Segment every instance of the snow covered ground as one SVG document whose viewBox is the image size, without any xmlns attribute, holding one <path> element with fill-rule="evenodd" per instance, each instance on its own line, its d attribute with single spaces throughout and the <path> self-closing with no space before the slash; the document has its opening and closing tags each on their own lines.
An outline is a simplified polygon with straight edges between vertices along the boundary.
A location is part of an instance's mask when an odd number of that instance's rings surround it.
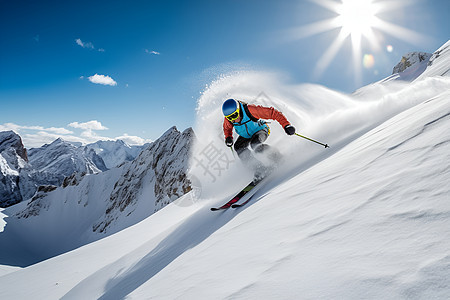
<svg viewBox="0 0 450 300">
<path fill-rule="evenodd" d="M 441 53 L 425 71 L 429 75 L 409 83 L 393 82 L 371 85 L 352 95 L 345 95 L 317 85 L 286 86 L 278 75 L 257 72 L 233 74 L 213 82 L 199 100 L 197 132 L 200 142 L 193 156 L 192 170 L 202 189 L 198 199 L 189 194 L 137 224 L 108 237 L 23 269 L 0 268 L 0 299 L 335 299 L 447 299 L 450 294 L 450 187 L 450 80 L 448 76 L 450 56 L 445 47 Z M 206 146 L 213 145 L 218 149 L 224 145 L 220 133 L 220 103 L 229 92 L 234 97 L 277 106 L 297 128 L 298 132 L 328 143 L 332 147 L 327 149 L 297 137 L 287 137 L 277 124 L 271 124 L 272 134 L 267 142 L 278 147 L 285 156 L 285 164 L 276 171 L 272 180 L 258 190 L 249 205 L 236 210 L 210 212 L 209 207 L 225 202 L 239 187 L 244 186 L 251 176 L 231 154 L 219 152 L 229 158 L 226 170 L 204 169 L 200 163 Z"/>
</svg>

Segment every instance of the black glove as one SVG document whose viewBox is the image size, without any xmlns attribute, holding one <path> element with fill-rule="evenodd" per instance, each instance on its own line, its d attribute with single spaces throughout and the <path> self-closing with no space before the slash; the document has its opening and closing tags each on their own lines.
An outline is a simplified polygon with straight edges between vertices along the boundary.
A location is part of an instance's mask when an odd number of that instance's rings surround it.
<svg viewBox="0 0 450 300">
<path fill-rule="evenodd" d="M 291 135 L 295 134 L 295 130 L 296 131 L 294 127 L 291 125 L 286 125 L 284 128 L 285 131 L 287 135 Z"/>
<path fill-rule="evenodd" d="M 233 137 L 228 137 L 225 139 L 225 143 L 228 147 L 232 147 L 233 145 Z"/>
</svg>

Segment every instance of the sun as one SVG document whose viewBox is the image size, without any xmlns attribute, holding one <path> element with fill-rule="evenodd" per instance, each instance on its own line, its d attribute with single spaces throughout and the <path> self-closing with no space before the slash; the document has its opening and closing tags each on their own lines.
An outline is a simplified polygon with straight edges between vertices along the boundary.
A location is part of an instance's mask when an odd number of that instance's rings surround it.
<svg viewBox="0 0 450 300">
<path fill-rule="evenodd" d="M 341 4 L 336 9 L 338 16 L 336 22 L 342 29 L 346 35 L 350 34 L 352 37 L 365 36 L 369 35 L 372 28 L 376 23 L 376 19 L 377 7 L 373 4 L 371 0 L 343 0 Z"/>
<path fill-rule="evenodd" d="M 364 55 L 372 57 L 372 66 L 375 61 L 372 54 L 363 54 L 362 49 L 364 44 L 364 48 L 379 53 L 382 48 L 380 44 L 386 41 L 383 33 L 415 45 L 422 45 L 428 38 L 423 35 L 398 25 L 389 22 L 382 19 L 379 15 L 402 8 L 410 4 L 410 0 L 309 0 L 312 2 L 336 14 L 333 18 L 319 21 L 288 30 L 286 37 L 289 40 L 303 38 L 338 29 L 336 38 L 331 41 L 317 62 L 313 75 L 314 79 L 319 79 L 323 73 L 332 62 L 338 52 L 347 40 L 351 39 L 353 70 L 356 85 L 361 84 L 361 69 Z"/>
</svg>

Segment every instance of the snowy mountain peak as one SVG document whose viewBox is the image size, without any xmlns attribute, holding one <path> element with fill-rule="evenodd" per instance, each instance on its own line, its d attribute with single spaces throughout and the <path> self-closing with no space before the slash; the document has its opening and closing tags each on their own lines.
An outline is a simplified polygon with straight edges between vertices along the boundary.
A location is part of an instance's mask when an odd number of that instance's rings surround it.
<svg viewBox="0 0 450 300">
<path fill-rule="evenodd" d="M 86 145 L 85 148 L 89 149 L 93 149 L 97 155 L 101 157 L 104 162 L 106 167 L 109 169 L 113 168 L 121 164 L 126 161 L 131 161 L 137 157 L 142 150 L 148 146 L 148 143 L 141 146 L 131 146 L 122 140 L 118 140 L 112 141 L 98 141 L 94 143 Z"/>
<path fill-rule="evenodd" d="M 15 151 L 24 161 L 28 161 L 27 151 L 26 150 L 22 142 L 22 140 L 20 136 L 13 131 L 3 131 L 5 132 L 0 132 L 0 153 L 11 148 L 15 150 Z"/>
<path fill-rule="evenodd" d="M 76 148 L 76 146 L 72 143 L 61 138 L 58 138 L 49 144 L 46 144 L 42 146 L 42 148 L 57 147 L 65 147 Z"/>
<path fill-rule="evenodd" d="M 117 145 L 128 147 L 130 147 L 127 143 L 122 140 L 118 139 L 119 140 L 115 140 L 114 143 Z"/>
<path fill-rule="evenodd" d="M 407 69 L 416 65 L 423 62 L 427 64 L 432 55 L 431 53 L 421 52 L 412 52 L 402 56 L 402 57 L 401 61 L 393 68 L 393 72 L 392 74 L 403 72 Z"/>
<path fill-rule="evenodd" d="M 66 141 L 61 138 L 58 138 L 51 143 L 52 144 L 64 143 Z"/>
<path fill-rule="evenodd" d="M 19 176 L 20 169 L 25 167 L 27 165 L 28 157 L 26 150 L 19 135 L 12 131 L 6 131 L 4 132 L 0 132 L 0 207 L 6 207 L 22 201 L 22 196 L 20 191 Z"/>
<path fill-rule="evenodd" d="M 166 139 L 168 135 L 169 136 L 173 134 L 179 133 L 179 132 L 176 126 L 172 126 L 172 127 L 168 129 L 168 130 L 164 132 L 158 140 L 165 139 Z"/>
<path fill-rule="evenodd" d="M 102 160 L 99 158 L 88 157 L 93 154 L 88 151 L 84 151 L 84 149 L 80 149 L 72 144 L 61 139 L 58 139 L 50 144 L 47 144 L 40 148 L 29 149 L 29 160 L 31 165 L 40 172 L 48 172 L 60 174 L 61 183 L 65 176 L 68 176 L 75 172 L 91 174 L 101 172 L 104 164 L 96 165 L 93 160 Z"/>
</svg>

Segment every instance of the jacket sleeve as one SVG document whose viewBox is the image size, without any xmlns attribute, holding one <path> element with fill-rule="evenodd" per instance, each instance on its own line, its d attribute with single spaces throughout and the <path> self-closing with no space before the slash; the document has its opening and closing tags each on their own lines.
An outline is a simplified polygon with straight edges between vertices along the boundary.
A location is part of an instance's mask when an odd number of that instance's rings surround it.
<svg viewBox="0 0 450 300">
<path fill-rule="evenodd" d="M 266 107 L 253 105 L 249 104 L 248 107 L 249 111 L 255 118 L 260 119 L 270 119 L 275 120 L 284 128 L 285 126 L 290 125 L 290 123 L 284 115 L 279 111 L 272 107 Z"/>
<path fill-rule="evenodd" d="M 233 126 L 231 122 L 225 118 L 224 119 L 223 125 L 223 129 L 225 137 L 225 138 L 234 136 L 233 135 Z"/>
</svg>

